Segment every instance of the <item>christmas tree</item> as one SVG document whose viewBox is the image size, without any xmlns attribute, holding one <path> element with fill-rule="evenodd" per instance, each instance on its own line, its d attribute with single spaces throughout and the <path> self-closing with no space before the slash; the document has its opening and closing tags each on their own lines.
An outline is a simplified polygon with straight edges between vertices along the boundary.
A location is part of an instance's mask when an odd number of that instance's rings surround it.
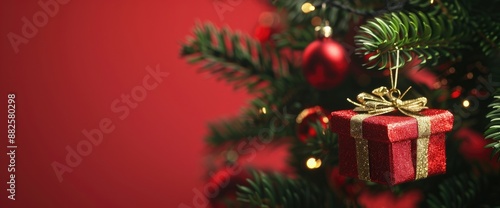
<svg viewBox="0 0 500 208">
<path fill-rule="evenodd" d="M 463 0 L 351 1 L 297 1 L 273 0 L 276 11 L 264 17 L 253 35 L 246 35 L 206 23 L 195 25 L 194 34 L 182 46 L 181 53 L 190 63 L 199 64 L 201 72 L 207 72 L 234 85 L 238 89 L 245 89 L 255 97 L 238 117 L 211 124 L 207 142 L 216 152 L 224 152 L 225 167 L 210 179 L 223 190 L 210 197 L 212 206 L 237 207 L 485 207 L 500 206 L 500 173 L 499 169 L 500 127 L 500 0 L 467 1 Z M 243 170 L 239 157 L 270 143 L 290 146 L 288 163 L 294 173 L 278 173 L 261 170 Z M 398 149 L 406 140 L 399 143 L 380 143 L 369 141 L 360 150 L 349 135 L 344 137 L 339 132 L 370 134 L 369 130 L 355 130 L 353 120 L 344 125 L 339 118 L 347 114 L 368 115 L 370 122 L 394 119 L 398 121 L 384 126 L 386 132 L 371 132 L 379 137 L 405 137 L 419 130 L 418 137 L 407 141 L 408 149 Z M 422 127 L 420 119 L 428 116 L 430 129 L 422 153 L 420 143 Z M 433 116 L 442 112 L 433 109 L 445 109 L 452 113 L 437 122 Z M 385 164 L 382 154 L 389 158 L 386 170 L 375 164 Z M 392 126 L 400 126 L 399 135 L 392 135 Z M 367 163 L 364 171 L 360 160 L 364 153 Z M 402 174 L 409 174 L 413 177 L 398 181 Z M 408 159 L 397 162 L 394 158 L 406 155 Z M 377 174 L 384 176 L 387 181 L 375 179 Z M 415 127 L 407 128 L 407 120 Z M 435 137 L 434 130 L 442 136 Z"/>
</svg>

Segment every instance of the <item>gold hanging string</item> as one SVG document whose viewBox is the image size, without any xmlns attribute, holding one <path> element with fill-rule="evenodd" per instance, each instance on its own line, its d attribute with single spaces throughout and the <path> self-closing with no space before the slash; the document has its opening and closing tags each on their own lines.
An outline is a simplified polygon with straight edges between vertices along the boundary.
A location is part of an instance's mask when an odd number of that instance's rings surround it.
<svg viewBox="0 0 500 208">
<path fill-rule="evenodd" d="M 419 116 L 419 112 L 424 109 L 427 109 L 426 104 L 428 100 L 424 97 L 420 97 L 415 99 L 407 100 L 403 101 L 402 99 L 411 88 L 410 86 L 403 94 L 397 89 L 400 60 L 400 50 L 396 45 L 396 60 L 395 73 L 392 69 L 392 64 L 391 55 L 389 55 L 389 66 L 391 85 L 391 89 L 388 89 L 384 86 L 374 89 L 371 94 L 364 92 L 358 94 L 357 99 L 359 103 L 353 101 L 348 98 L 347 100 L 353 104 L 357 106 L 353 111 L 360 111 L 367 112 L 373 115 L 379 115 L 395 111 L 397 110 L 406 115 L 411 116 Z"/>
<path fill-rule="evenodd" d="M 389 67 L 391 83 L 392 90 L 396 90 L 397 86 L 399 70 L 400 60 L 400 51 L 398 47 L 396 45 L 396 62 L 395 71 L 395 75 L 392 74 L 394 74 L 392 68 L 392 62 L 391 57 L 393 56 L 389 56 L 389 61 L 390 67 Z"/>
</svg>

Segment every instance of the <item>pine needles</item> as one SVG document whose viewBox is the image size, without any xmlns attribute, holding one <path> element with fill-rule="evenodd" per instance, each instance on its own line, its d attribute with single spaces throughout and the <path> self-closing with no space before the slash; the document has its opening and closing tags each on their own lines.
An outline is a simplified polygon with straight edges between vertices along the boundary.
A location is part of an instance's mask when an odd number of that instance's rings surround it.
<svg viewBox="0 0 500 208">
<path fill-rule="evenodd" d="M 427 194 L 427 199 L 425 202 L 425 207 L 439 208 L 448 207 L 482 207 L 486 208 L 493 207 L 497 208 L 500 207 L 500 200 L 498 197 L 500 193 L 500 182 L 498 178 L 498 173 L 488 174 L 480 171 L 475 173 L 470 172 L 452 175 L 446 179 L 439 182 L 437 188 L 438 189 L 431 190 L 431 193 Z"/>
<path fill-rule="evenodd" d="M 238 186 L 238 190 L 237 197 L 239 201 L 249 204 L 253 207 L 266 208 L 300 208 L 309 207 L 320 208 L 325 207 L 324 190 L 315 185 L 300 178 L 292 179 L 276 174 L 269 175 L 262 172 L 253 172 L 253 179 L 248 179 L 250 186 Z"/>
<path fill-rule="evenodd" d="M 412 13 L 397 12 L 399 13 L 391 13 L 370 20 L 364 25 L 360 27 L 360 32 L 355 38 L 357 49 L 357 53 L 369 57 L 368 63 L 366 63 L 367 68 L 372 68 L 383 69 L 391 67 L 391 69 L 405 65 L 406 62 L 410 62 L 415 56 L 419 58 L 423 64 L 437 65 L 439 58 L 447 58 L 453 60 L 460 58 L 460 54 L 456 50 L 468 47 L 460 41 L 471 38 L 470 34 L 460 28 L 452 21 L 443 15 L 433 16 L 428 15 L 422 12 Z M 396 54 L 399 49 L 401 53 L 400 66 L 395 66 Z"/>
<path fill-rule="evenodd" d="M 233 32 L 227 28 L 219 29 L 209 23 L 202 25 L 198 24 L 194 30 L 195 38 L 188 39 L 187 44 L 182 45 L 181 56 L 188 56 L 188 63 L 203 63 L 200 70 L 216 75 L 219 79 L 223 79 L 230 83 L 234 84 L 235 88 L 246 87 L 249 92 L 255 92 L 264 87 L 269 83 L 284 73 L 288 72 L 287 60 L 281 58 L 278 52 L 268 47 L 264 47 L 258 42 L 246 36 Z"/>
<path fill-rule="evenodd" d="M 493 148 L 492 155 L 493 156 L 496 154 L 500 153 L 500 89 L 498 89 L 495 94 L 494 96 L 494 100 L 489 106 L 493 110 L 488 113 L 486 117 L 491 120 L 485 132 L 485 138 L 493 140 L 493 142 L 487 145 L 486 148 Z M 497 160 L 500 161 L 500 155 Z"/>
</svg>

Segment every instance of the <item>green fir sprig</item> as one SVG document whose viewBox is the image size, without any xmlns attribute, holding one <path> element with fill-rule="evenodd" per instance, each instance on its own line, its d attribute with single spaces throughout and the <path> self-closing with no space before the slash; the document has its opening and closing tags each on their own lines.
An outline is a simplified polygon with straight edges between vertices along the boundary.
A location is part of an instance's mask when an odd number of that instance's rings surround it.
<svg viewBox="0 0 500 208">
<path fill-rule="evenodd" d="M 461 41 L 470 39 L 471 35 L 468 30 L 464 30 L 457 24 L 444 15 L 431 16 L 422 12 L 398 12 L 396 13 L 389 13 L 368 21 L 365 25 L 361 26 L 358 35 L 355 36 L 355 41 L 357 48 L 356 52 L 361 55 L 368 57 L 367 68 L 372 69 L 383 69 L 401 67 L 415 58 L 421 59 L 421 64 L 437 65 L 439 59 L 446 58 L 452 60 L 460 59 L 460 54 L 458 50 L 469 47 Z M 395 66 L 398 49 L 400 54 L 399 66 Z"/>
<path fill-rule="evenodd" d="M 494 101 L 488 106 L 493 109 L 486 115 L 487 119 L 490 119 L 490 123 L 488 124 L 487 129 L 485 132 L 485 138 L 493 140 L 493 142 L 487 145 L 486 144 L 486 148 L 493 148 L 492 155 L 493 156 L 496 154 L 500 153 L 500 89 L 498 89 L 495 94 L 494 97 Z M 500 155 L 497 160 L 500 161 Z"/>
<path fill-rule="evenodd" d="M 238 190 L 237 197 L 238 201 L 246 203 L 252 207 L 267 208 L 298 208 L 311 207 L 320 208 L 325 207 L 325 193 L 327 190 L 322 189 L 314 184 L 307 181 L 301 178 L 292 179 L 278 174 L 268 174 L 261 172 L 253 172 L 253 179 L 247 179 L 249 186 L 238 186 Z"/>
<path fill-rule="evenodd" d="M 264 87 L 269 83 L 288 72 L 288 65 L 291 61 L 280 56 L 279 52 L 268 46 L 264 46 L 257 41 L 247 36 L 237 32 L 233 32 L 227 28 L 219 29 L 209 22 L 203 25 L 197 24 L 194 29 L 194 38 L 189 38 L 186 44 L 182 44 L 181 55 L 187 57 L 189 63 L 202 63 L 200 70 L 216 75 L 218 79 L 223 79 L 233 84 L 237 88 L 246 87 L 249 92 L 256 92 Z"/>
</svg>

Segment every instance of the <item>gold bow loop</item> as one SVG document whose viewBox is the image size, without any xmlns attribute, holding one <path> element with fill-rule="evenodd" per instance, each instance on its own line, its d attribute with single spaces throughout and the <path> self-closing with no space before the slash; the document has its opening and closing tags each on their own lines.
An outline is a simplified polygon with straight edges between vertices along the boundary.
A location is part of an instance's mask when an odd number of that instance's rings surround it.
<svg viewBox="0 0 500 208">
<path fill-rule="evenodd" d="M 398 110 L 402 113 L 409 116 L 419 116 L 419 112 L 429 107 L 426 107 L 427 102 L 427 98 L 421 97 L 415 99 L 405 100 L 401 100 L 404 96 L 411 88 L 410 86 L 403 94 L 397 89 L 389 89 L 383 86 L 373 90 L 372 94 L 364 92 L 358 94 L 357 99 L 359 103 L 353 101 L 348 98 L 347 100 L 358 107 L 355 108 L 354 111 L 363 111 L 373 115 L 379 115 L 384 114 Z"/>
</svg>

